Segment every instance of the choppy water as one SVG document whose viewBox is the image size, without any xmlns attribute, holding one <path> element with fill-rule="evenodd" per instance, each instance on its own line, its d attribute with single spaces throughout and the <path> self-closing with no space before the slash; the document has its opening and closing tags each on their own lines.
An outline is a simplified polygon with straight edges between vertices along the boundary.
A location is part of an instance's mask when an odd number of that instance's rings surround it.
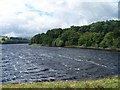
<svg viewBox="0 0 120 90">
<path fill-rule="evenodd" d="M 7 45 L 2 45 L 2 61 L 0 64 L 0 68 L 2 69 L 2 73 L 0 76 L 1 78 L 2 76 L 2 83 L 21 83 L 32 82 L 49 81 L 68 80 L 78 80 L 95 79 L 99 78 L 118 74 L 118 58 L 119 52 L 115 52 L 98 50 L 81 49 L 73 48 L 69 48 L 51 47 L 31 46 L 25 44 L 19 45 L 21 44 L 13 44 L 15 45 L 9 44 L 5 44 Z"/>
</svg>

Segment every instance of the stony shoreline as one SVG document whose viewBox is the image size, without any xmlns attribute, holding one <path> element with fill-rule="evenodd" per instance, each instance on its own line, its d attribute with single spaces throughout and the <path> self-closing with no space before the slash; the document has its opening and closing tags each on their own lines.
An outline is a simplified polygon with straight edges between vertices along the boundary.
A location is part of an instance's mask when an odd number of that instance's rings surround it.
<svg viewBox="0 0 120 90">
<path fill-rule="evenodd" d="M 113 48 L 115 49 L 111 48 L 102 48 L 92 47 L 88 47 L 76 46 L 65 46 L 65 48 L 74 48 L 87 49 L 100 50 L 112 51 L 116 51 L 120 52 L 120 49 L 118 48 Z"/>
<path fill-rule="evenodd" d="M 113 51 L 115 51 L 120 52 L 120 48 L 107 48 L 95 47 L 89 47 L 77 46 L 64 46 L 64 48 L 74 48 L 87 49 L 100 50 Z M 37 44 L 31 44 L 31 46 L 41 46 L 43 45 Z M 44 46 L 47 47 L 51 47 L 49 46 Z"/>
</svg>

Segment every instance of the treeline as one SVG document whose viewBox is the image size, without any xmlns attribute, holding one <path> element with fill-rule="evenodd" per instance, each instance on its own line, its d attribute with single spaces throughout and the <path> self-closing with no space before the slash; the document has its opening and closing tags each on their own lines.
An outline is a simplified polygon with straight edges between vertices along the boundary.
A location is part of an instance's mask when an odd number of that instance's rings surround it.
<svg viewBox="0 0 120 90">
<path fill-rule="evenodd" d="M 93 23 L 89 25 L 83 26 L 71 26 L 70 28 L 66 28 L 64 29 L 58 28 L 50 30 L 49 29 L 46 33 L 38 34 L 31 38 L 30 42 L 28 43 L 31 44 L 39 44 L 43 46 L 55 46 L 59 47 L 70 46 L 76 46 L 89 47 L 93 47 L 110 48 L 120 48 L 120 21 L 118 20 L 108 20 L 110 21 L 105 21 Z"/>
<path fill-rule="evenodd" d="M 1 37 L 0 43 L 3 44 L 16 44 L 29 43 L 29 40 L 25 38 L 17 37 L 10 37 L 5 36 Z"/>
</svg>

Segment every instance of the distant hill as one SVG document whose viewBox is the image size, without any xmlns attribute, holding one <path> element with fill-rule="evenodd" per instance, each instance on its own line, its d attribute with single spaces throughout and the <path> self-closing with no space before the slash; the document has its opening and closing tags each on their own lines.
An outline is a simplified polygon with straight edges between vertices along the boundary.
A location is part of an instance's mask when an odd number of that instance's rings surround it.
<svg viewBox="0 0 120 90">
<path fill-rule="evenodd" d="M 10 37 L 4 36 L 0 36 L 0 43 L 3 44 L 17 44 L 28 43 L 30 41 L 28 39 L 19 37 Z"/>
<path fill-rule="evenodd" d="M 38 44 L 44 46 L 51 46 L 64 47 L 71 46 L 88 47 L 105 48 L 120 48 L 120 21 L 118 20 L 108 20 L 110 21 L 106 20 L 108 21 L 103 21 L 90 24 L 91 25 L 79 26 L 71 26 L 70 28 L 60 29 L 62 28 L 57 28 L 49 30 L 46 33 L 38 34 L 32 37 L 29 44 Z"/>
</svg>

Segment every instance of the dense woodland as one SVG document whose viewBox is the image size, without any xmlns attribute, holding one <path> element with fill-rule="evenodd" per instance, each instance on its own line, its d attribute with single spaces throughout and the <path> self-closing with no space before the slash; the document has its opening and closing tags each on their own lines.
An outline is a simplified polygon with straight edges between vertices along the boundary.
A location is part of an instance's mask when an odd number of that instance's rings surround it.
<svg viewBox="0 0 120 90">
<path fill-rule="evenodd" d="M 81 26 L 71 26 L 70 28 L 60 29 L 62 28 L 57 28 L 49 30 L 45 33 L 38 34 L 31 38 L 30 42 L 28 43 L 31 44 L 38 44 L 44 46 L 53 46 L 57 47 L 72 46 L 91 47 L 95 47 L 99 48 L 97 47 L 106 48 L 120 48 L 120 21 L 118 20 L 111 20 L 107 21 L 104 21 L 93 23 L 89 25 Z"/>
</svg>

